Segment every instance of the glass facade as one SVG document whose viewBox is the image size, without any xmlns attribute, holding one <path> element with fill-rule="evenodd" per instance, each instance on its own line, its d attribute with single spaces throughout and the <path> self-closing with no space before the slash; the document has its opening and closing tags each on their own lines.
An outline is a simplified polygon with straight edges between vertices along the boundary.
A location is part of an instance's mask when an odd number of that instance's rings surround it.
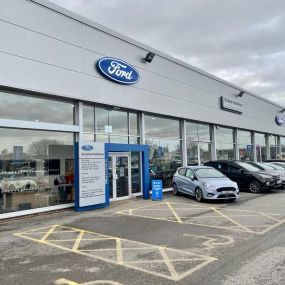
<svg viewBox="0 0 285 285">
<path fill-rule="evenodd" d="M 278 140 L 277 136 L 273 135 L 269 135 L 269 139 L 270 155 L 270 159 L 279 159 L 280 157 Z"/>
<path fill-rule="evenodd" d="M 265 161 L 266 159 L 266 135 L 264 134 L 259 133 L 255 133 L 255 139 L 256 151 L 257 161 L 260 162 Z"/>
<path fill-rule="evenodd" d="M 74 110 L 74 104 L 66 102 L 51 100 L 40 98 L 22 95 L 14 93 L 0 91 L 0 115 L 1 119 L 20 120 L 38 122 L 52 123 L 63 124 L 73 124 Z"/>
<path fill-rule="evenodd" d="M 216 147 L 217 159 L 224 160 L 234 160 L 235 158 L 235 146 L 234 133 L 234 129 L 220 127 L 216 128 Z"/>
<path fill-rule="evenodd" d="M 0 213 L 6 213 L 69 203 L 74 201 L 74 156 L 73 152 L 74 136 L 73 130 L 80 131 L 69 125 L 74 125 L 75 111 L 74 102 L 66 102 L 4 91 L 0 91 L 0 119 L 9 120 L 9 126 L 4 125 L 0 126 Z M 103 107 L 93 104 L 85 104 L 83 108 L 83 136 L 80 140 L 129 144 L 140 144 L 140 133 L 139 126 L 144 125 L 144 139 L 149 148 L 150 178 L 162 179 L 164 188 L 171 188 L 173 175 L 182 162 L 182 143 L 179 120 L 156 115 L 154 116 L 147 114 L 143 116 L 144 122 L 140 124 L 138 113 L 113 107 Z M 185 128 L 187 164 L 202 164 L 212 159 L 212 139 L 215 139 L 217 159 L 236 159 L 235 154 L 239 154 L 239 160 L 253 160 L 253 145 L 251 132 L 220 126 L 215 126 L 215 138 L 211 137 L 211 124 L 186 121 Z M 270 134 L 255 133 L 255 142 L 257 161 L 264 161 L 267 157 L 267 150 L 271 159 L 285 158 L 285 138 Z M 127 188 L 122 187 L 122 191 L 128 190 L 130 194 L 142 193 L 141 152 L 130 152 L 128 174 L 131 178 Z M 37 123 L 43 125 L 43 130 L 34 130 L 29 126 L 29 122 Z M 121 159 L 116 165 L 119 175 L 124 164 L 126 170 L 127 163 Z M 20 120 L 24 120 L 26 125 L 21 129 L 21 125 L 12 126 Z M 120 184 L 117 188 L 117 197 L 121 197 L 118 191 Z M 52 123 L 56 125 L 49 125 L 44 123 Z"/>
<path fill-rule="evenodd" d="M 179 128 L 179 120 L 170 119 L 156 116 L 145 115 L 145 141 L 149 146 L 150 177 L 157 179 L 162 179 L 163 183 L 163 187 L 171 187 L 173 174 L 174 174 L 177 168 L 181 166 L 181 144 Z"/>
<path fill-rule="evenodd" d="M 83 108 L 83 121 L 84 139 L 87 141 L 92 141 L 112 143 L 119 143 L 123 144 L 134 143 L 136 144 L 139 143 L 138 114 L 136 113 L 126 111 L 116 110 L 112 108 L 106 108 L 94 106 L 84 105 Z"/>
<path fill-rule="evenodd" d="M 69 133 L 42 131 L 0 128 L 0 134 L 1 138 L 0 145 L 0 213 L 4 213 L 44 207 L 56 205 L 74 201 L 74 165 L 73 142 L 73 134 Z"/>
<path fill-rule="evenodd" d="M 281 156 L 280 159 L 285 159 L 285 137 L 280 137 L 281 152 Z"/>
<path fill-rule="evenodd" d="M 251 132 L 247 131 L 238 130 L 238 145 L 239 155 L 239 159 L 245 161 L 253 161 L 253 149 L 251 136 Z"/>
<path fill-rule="evenodd" d="M 187 156 L 187 165 L 193 165 L 202 164 L 210 160 L 211 160 L 211 142 L 210 129 L 210 125 L 192 122 L 186 122 L 186 134 Z"/>
</svg>

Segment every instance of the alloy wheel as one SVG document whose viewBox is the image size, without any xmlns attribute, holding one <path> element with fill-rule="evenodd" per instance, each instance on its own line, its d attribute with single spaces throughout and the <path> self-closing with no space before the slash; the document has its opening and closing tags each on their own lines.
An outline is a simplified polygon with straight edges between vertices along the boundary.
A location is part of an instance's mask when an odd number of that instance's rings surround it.
<svg viewBox="0 0 285 285">
<path fill-rule="evenodd" d="M 251 182 L 250 181 L 249 188 L 250 192 L 255 193 L 257 193 L 261 191 L 261 185 L 259 181 L 255 180 Z"/>
</svg>

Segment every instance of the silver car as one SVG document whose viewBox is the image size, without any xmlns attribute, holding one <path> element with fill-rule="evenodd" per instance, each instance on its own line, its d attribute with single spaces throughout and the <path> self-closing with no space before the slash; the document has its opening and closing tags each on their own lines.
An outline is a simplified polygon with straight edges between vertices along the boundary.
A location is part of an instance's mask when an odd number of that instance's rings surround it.
<svg viewBox="0 0 285 285">
<path fill-rule="evenodd" d="M 204 199 L 225 199 L 233 201 L 237 198 L 239 198 L 239 189 L 237 183 L 232 181 L 220 172 L 212 167 L 200 166 L 179 167 L 173 177 L 173 193 L 177 195 L 181 192 L 187 194 L 194 196 L 199 203 Z"/>
</svg>

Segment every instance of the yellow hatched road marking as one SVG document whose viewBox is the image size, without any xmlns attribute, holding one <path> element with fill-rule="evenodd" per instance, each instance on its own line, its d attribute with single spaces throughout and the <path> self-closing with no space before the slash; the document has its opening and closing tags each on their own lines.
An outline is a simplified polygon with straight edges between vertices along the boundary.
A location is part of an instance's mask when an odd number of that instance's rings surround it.
<svg viewBox="0 0 285 285">
<path fill-rule="evenodd" d="M 66 278 L 62 278 L 57 280 L 56 279 L 55 284 L 60 285 L 79 285 L 81 284 L 70 280 L 64 279 Z"/>
<path fill-rule="evenodd" d="M 76 239 L 72 249 L 74 251 L 78 250 L 79 245 L 83 237 L 84 233 L 84 231 L 80 231 L 80 232 L 77 238 Z"/>
<path fill-rule="evenodd" d="M 250 230 L 239 223 L 235 221 L 218 210 L 216 208 L 212 207 L 211 208 L 211 209 L 220 215 L 222 215 L 224 217 L 228 220 L 240 227 L 244 229 L 245 231 L 253 233 L 254 232 Z"/>
<path fill-rule="evenodd" d="M 123 262 L 123 255 L 121 241 L 119 238 L 116 238 L 116 244 L 117 260 L 118 264 L 122 264 Z"/>
<path fill-rule="evenodd" d="M 41 241 L 44 242 L 48 237 L 55 229 L 57 226 L 58 225 L 54 225 L 54 227 L 53 225 L 47 233 L 46 231 L 46 234 L 42 237 Z"/>
<path fill-rule="evenodd" d="M 178 215 L 175 211 L 170 203 L 171 202 L 167 202 L 167 205 L 168 207 L 171 211 L 179 223 L 182 223 L 182 221 Z"/>
<path fill-rule="evenodd" d="M 217 259 L 213 257 L 198 254 L 164 247 L 165 246 L 158 246 L 140 242 L 118 238 L 97 233 L 63 226 L 56 225 L 51 227 L 46 228 L 47 232 L 44 239 L 37 239 L 28 235 L 30 232 L 17 233 L 13 235 L 57 248 L 84 256 L 90 257 L 110 263 L 141 271 L 145 273 L 175 281 L 182 279 L 181 277 L 183 274 L 183 278 L 196 270 L 196 268 L 201 268 L 205 265 Z M 80 240 L 83 231 L 85 233 L 90 233 L 94 235 L 99 235 L 108 239 L 112 238 L 114 241 L 118 241 L 112 250 L 117 251 L 117 258 L 115 259 L 96 254 L 96 250 L 90 253 L 80 250 L 75 245 L 72 248 L 54 243 L 46 239 L 57 226 L 57 230 L 63 229 L 72 229 L 77 231 L 81 235 L 74 239 L 75 243 Z M 138 256 L 138 260 L 128 261 L 123 261 L 123 251 L 125 250 L 122 246 L 122 242 L 132 245 L 132 248 L 128 248 L 127 250 L 132 250 L 136 252 L 141 248 L 146 248 L 154 252 L 160 251 L 162 256 L 153 263 L 163 262 L 169 269 L 167 273 L 157 270 L 151 270 L 152 267 L 145 268 L 143 264 L 150 264 L 152 260 L 146 260 L 142 259 Z M 185 268 L 184 272 L 178 274 L 175 270 L 172 263 L 182 259 L 186 261 L 199 260 L 201 264 L 195 265 L 191 268 Z M 174 257 L 167 257 L 169 253 Z M 88 282 L 82 284 L 90 284 Z M 71 285 L 77 283 L 69 283 Z M 32 231 L 35 232 L 36 228 Z M 97 281 L 92 281 L 93 283 Z"/>
<path fill-rule="evenodd" d="M 179 278 L 179 277 L 171 262 L 169 258 L 165 252 L 165 249 L 160 247 L 159 248 L 159 252 L 160 252 L 163 259 L 164 260 L 166 265 L 167 265 L 167 267 L 170 272 L 170 273 L 174 280 L 180 279 Z"/>
</svg>

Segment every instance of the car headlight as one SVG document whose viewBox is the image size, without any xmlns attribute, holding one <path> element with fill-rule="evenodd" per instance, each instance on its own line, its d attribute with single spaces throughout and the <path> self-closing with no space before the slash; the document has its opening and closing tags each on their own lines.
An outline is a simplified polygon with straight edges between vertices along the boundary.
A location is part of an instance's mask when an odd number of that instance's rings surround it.
<svg viewBox="0 0 285 285">
<path fill-rule="evenodd" d="M 207 188 L 213 188 L 214 186 L 209 183 L 205 182 L 202 182 L 203 186 L 205 186 Z"/>
<path fill-rule="evenodd" d="M 264 180 L 272 180 L 272 176 L 264 174 L 258 174 L 258 177 L 260 177 Z"/>
</svg>

